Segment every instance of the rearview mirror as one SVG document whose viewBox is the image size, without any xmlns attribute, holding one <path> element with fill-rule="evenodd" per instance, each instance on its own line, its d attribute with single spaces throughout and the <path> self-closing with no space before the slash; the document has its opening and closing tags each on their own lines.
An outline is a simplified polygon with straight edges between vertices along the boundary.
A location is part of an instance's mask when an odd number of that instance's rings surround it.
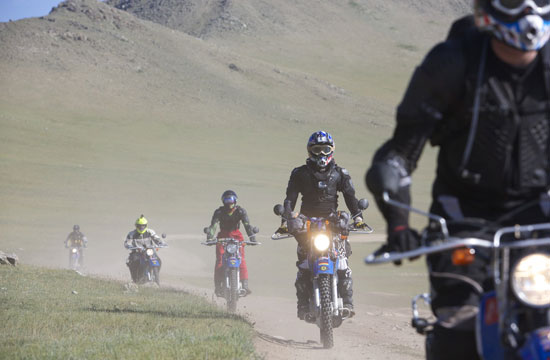
<svg viewBox="0 0 550 360">
<path fill-rule="evenodd" d="M 167 235 L 165 234 L 167 233 L 162 233 L 161 237 L 164 239 L 165 239 Z"/>
<path fill-rule="evenodd" d="M 259 232 L 259 228 L 257 227 L 253 227 L 252 230 L 253 233 L 256 234 Z"/>
<path fill-rule="evenodd" d="M 358 203 L 358 206 L 360 210 L 364 210 L 368 208 L 369 204 L 369 202 L 368 200 L 363 198 L 364 199 L 360 199 Z"/>
<path fill-rule="evenodd" d="M 284 212 L 284 207 L 280 204 L 278 204 L 274 206 L 273 210 L 275 214 L 276 215 L 281 216 Z"/>
<path fill-rule="evenodd" d="M 207 230 L 210 228 L 206 227 L 203 229 L 203 232 L 206 234 L 208 234 L 209 231 Z"/>
</svg>

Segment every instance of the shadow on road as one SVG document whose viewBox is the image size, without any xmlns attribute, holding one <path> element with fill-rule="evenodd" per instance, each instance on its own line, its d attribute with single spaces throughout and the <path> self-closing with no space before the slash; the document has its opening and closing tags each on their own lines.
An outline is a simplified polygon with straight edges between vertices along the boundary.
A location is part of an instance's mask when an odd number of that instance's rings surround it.
<svg viewBox="0 0 550 360">
<path fill-rule="evenodd" d="M 300 349 L 315 349 L 324 350 L 323 346 L 319 343 L 315 341 L 311 340 L 304 342 L 295 341 L 290 339 L 286 339 L 276 336 L 274 336 L 259 332 L 256 332 L 257 336 L 261 339 L 265 341 L 283 346 Z"/>
</svg>

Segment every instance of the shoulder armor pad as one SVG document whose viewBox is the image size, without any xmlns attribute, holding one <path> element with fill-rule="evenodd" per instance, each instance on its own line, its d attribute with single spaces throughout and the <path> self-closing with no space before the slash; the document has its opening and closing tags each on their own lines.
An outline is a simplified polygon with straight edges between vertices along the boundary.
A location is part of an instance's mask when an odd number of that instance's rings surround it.
<svg viewBox="0 0 550 360">
<path fill-rule="evenodd" d="M 349 176 L 349 172 L 348 170 L 344 168 L 339 168 L 341 169 L 341 173 L 344 175 Z"/>
</svg>

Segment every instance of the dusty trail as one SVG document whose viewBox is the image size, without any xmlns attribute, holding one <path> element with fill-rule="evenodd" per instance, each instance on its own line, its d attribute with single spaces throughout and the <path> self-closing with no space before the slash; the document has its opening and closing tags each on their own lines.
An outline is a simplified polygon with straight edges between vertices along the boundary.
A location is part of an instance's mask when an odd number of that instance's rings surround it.
<svg viewBox="0 0 550 360">
<path fill-rule="evenodd" d="M 334 330 L 335 347 L 326 351 L 319 342 L 319 330 L 315 325 L 306 323 L 297 319 L 294 289 L 294 279 L 295 273 L 293 253 L 294 244 L 274 244 L 265 237 L 259 239 L 264 245 L 252 249 L 246 248 L 252 294 L 239 300 L 238 311 L 252 322 L 257 333 L 255 344 L 258 353 L 266 360 L 301 359 L 306 360 L 322 357 L 326 359 L 374 359 L 398 359 L 402 360 L 423 359 L 423 337 L 417 335 L 410 326 L 410 296 L 424 290 L 423 264 L 416 265 L 413 272 L 410 267 L 365 267 L 361 262 L 363 256 L 374 246 L 369 239 L 352 240 L 354 254 L 351 260 L 354 273 L 354 293 L 356 316 L 344 322 L 341 327 Z M 184 234 L 168 236 L 169 247 L 158 252 L 164 264 L 161 273 L 161 285 L 179 288 L 203 297 L 221 306 L 225 306 L 225 300 L 213 297 L 212 281 L 214 257 L 213 249 L 200 245 L 200 235 Z M 104 255 L 100 258 L 88 248 L 86 273 L 129 281 L 129 274 L 124 262 L 127 253 L 122 249 Z M 58 264 L 37 262 L 41 265 L 58 266 L 67 260 L 57 252 L 59 259 Z M 269 259 L 282 257 L 280 266 L 275 268 Z M 287 256 L 290 250 L 292 257 Z"/>
</svg>

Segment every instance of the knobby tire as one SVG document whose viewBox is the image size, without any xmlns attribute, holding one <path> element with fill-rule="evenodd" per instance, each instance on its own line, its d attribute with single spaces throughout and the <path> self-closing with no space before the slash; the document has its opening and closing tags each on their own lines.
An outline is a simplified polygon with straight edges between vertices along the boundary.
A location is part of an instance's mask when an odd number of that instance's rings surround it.
<svg viewBox="0 0 550 360">
<path fill-rule="evenodd" d="M 326 274 L 322 274 L 319 278 L 320 301 L 321 303 L 320 320 L 320 339 L 322 344 L 324 348 L 328 349 L 333 347 L 334 343 L 333 339 L 332 316 L 332 296 L 331 279 L 330 275 Z"/>
<path fill-rule="evenodd" d="M 231 267 L 229 277 L 230 275 L 230 282 L 229 297 L 227 300 L 227 308 L 229 312 L 235 312 L 237 307 L 237 303 L 239 295 L 238 272 L 237 274 L 238 269 L 236 268 L 232 268 Z"/>
</svg>

